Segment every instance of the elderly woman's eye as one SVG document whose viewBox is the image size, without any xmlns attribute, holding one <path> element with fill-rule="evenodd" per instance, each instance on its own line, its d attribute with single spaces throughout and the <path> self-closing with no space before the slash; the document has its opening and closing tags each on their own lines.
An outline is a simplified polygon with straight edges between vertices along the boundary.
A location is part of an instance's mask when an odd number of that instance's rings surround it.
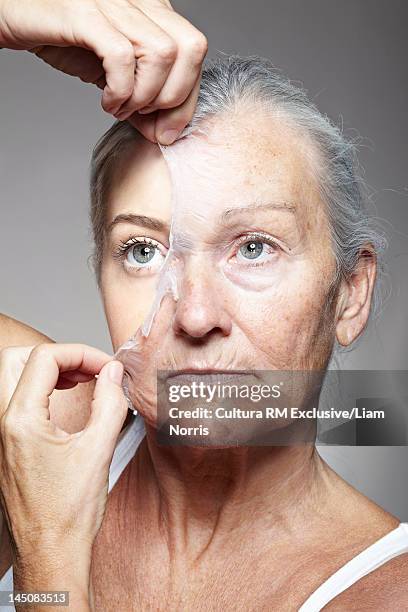
<svg viewBox="0 0 408 612">
<path fill-rule="evenodd" d="M 241 246 L 239 250 L 243 257 L 250 259 L 255 259 L 261 255 L 263 251 L 264 247 L 263 243 L 260 241 L 252 241 L 248 242 Z"/>
<path fill-rule="evenodd" d="M 261 265 L 269 263 L 276 257 L 278 245 L 269 238 L 258 237 L 254 236 L 253 238 L 250 238 L 241 243 L 237 250 L 234 258 L 236 262 L 249 265 Z"/>
</svg>

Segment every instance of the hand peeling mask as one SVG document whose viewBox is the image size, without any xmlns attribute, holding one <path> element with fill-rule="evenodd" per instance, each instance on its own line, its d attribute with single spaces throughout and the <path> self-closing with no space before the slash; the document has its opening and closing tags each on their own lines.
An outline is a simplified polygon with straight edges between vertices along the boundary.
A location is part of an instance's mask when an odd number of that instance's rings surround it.
<svg viewBox="0 0 408 612">
<path fill-rule="evenodd" d="M 330 354 L 334 336 L 326 304 L 334 267 L 329 231 L 323 205 L 313 178 L 308 143 L 283 124 L 259 118 L 248 121 L 221 120 L 201 126 L 169 146 L 160 148 L 171 179 L 172 211 L 168 250 L 160 268 L 155 274 L 156 292 L 150 312 L 131 338 L 117 350 L 115 357 L 123 362 L 127 376 L 126 390 L 133 406 L 153 426 L 156 420 L 156 370 L 305 370 L 324 367 Z M 141 255 L 147 259 L 153 250 L 148 248 Z"/>
</svg>

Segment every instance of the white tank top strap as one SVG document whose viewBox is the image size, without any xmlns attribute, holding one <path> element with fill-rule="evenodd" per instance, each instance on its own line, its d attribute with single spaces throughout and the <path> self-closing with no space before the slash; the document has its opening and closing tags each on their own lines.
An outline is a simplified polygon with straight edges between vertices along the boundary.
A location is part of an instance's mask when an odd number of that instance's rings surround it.
<svg viewBox="0 0 408 612">
<path fill-rule="evenodd" d="M 360 579 L 376 569 L 391 559 L 403 553 L 408 553 L 408 523 L 400 523 L 400 525 L 390 532 L 375 542 L 352 559 L 333 574 L 309 597 L 301 607 L 298 612 L 319 612 L 325 605 Z"/>
<path fill-rule="evenodd" d="M 9 568 L 0 580 L 0 591 L 13 591 L 13 566 L 10 566 Z M 3 611 L 3 609 L 9 611 L 15 610 L 14 604 L 9 606 L 1 606 L 1 610 Z"/>
<path fill-rule="evenodd" d="M 133 457 L 145 434 L 144 422 L 141 416 L 139 415 L 132 420 L 120 434 L 113 455 L 109 472 L 109 478 L 108 491 L 110 492 L 124 470 Z"/>
</svg>

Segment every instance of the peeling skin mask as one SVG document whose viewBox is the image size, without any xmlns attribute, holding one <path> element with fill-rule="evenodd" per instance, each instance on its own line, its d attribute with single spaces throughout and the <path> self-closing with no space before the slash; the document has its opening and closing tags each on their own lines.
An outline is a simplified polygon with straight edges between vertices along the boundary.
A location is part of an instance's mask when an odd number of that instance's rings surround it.
<svg viewBox="0 0 408 612">
<path fill-rule="evenodd" d="M 117 349 L 116 358 L 123 362 L 127 376 L 126 391 L 133 406 L 151 427 L 156 425 L 157 402 L 156 375 L 158 370 L 198 371 L 299 370 L 325 369 L 334 343 L 333 310 L 328 303 L 335 267 L 328 222 L 316 179 L 317 155 L 307 137 L 281 116 L 236 111 L 229 117 L 217 117 L 199 126 L 170 146 L 159 148 L 168 175 L 171 204 L 168 236 L 161 242 L 148 233 L 128 245 L 124 262 L 125 278 L 120 286 L 122 292 L 131 287 L 134 297 L 143 302 L 144 320 L 137 322 L 132 337 Z M 134 215 L 149 216 L 139 194 L 132 205 Z M 133 178 L 129 172 L 122 177 L 126 187 Z M 123 213 L 130 214 L 128 202 Z"/>
</svg>

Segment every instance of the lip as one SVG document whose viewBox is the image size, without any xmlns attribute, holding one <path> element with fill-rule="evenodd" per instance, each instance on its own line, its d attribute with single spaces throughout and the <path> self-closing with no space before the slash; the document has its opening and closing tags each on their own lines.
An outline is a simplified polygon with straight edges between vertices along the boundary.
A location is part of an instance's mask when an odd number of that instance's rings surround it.
<svg viewBox="0 0 408 612">
<path fill-rule="evenodd" d="M 209 378 L 216 379 L 218 376 L 220 380 L 225 381 L 228 379 L 233 379 L 246 377 L 259 378 L 254 370 L 230 369 L 219 369 L 208 367 L 203 368 L 185 368 L 169 371 L 165 371 L 164 379 L 175 378 L 193 379 L 196 378 Z"/>
<path fill-rule="evenodd" d="M 232 374 L 244 374 L 255 373 L 251 370 L 233 369 L 219 369 L 208 367 L 203 368 L 182 368 L 175 370 L 169 370 L 169 377 L 181 374 L 193 374 L 197 373 L 202 374 L 225 374 L 223 373 Z"/>
</svg>

